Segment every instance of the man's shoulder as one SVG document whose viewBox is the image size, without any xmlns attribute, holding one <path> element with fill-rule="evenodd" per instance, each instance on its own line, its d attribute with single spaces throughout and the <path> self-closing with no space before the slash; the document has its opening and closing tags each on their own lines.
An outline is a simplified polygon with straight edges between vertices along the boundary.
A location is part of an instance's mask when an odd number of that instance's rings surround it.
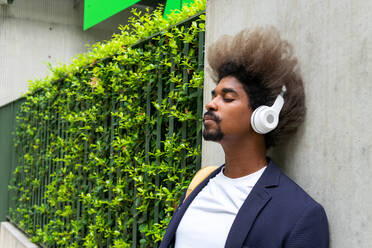
<svg viewBox="0 0 372 248">
<path fill-rule="evenodd" d="M 323 207 L 315 200 L 301 187 L 277 168 L 271 170 L 271 181 L 277 183 L 266 184 L 265 191 L 270 195 L 270 199 L 262 210 L 259 217 L 256 221 L 255 228 L 253 228 L 250 242 L 255 243 L 260 243 L 262 239 L 267 233 L 276 234 L 269 236 L 271 240 L 276 239 L 276 242 L 290 244 L 289 247 L 302 247 L 303 238 L 315 243 L 315 247 L 327 247 L 328 237 L 328 223 L 326 214 Z M 275 174 L 275 181 L 273 179 Z"/>
<path fill-rule="evenodd" d="M 307 210 L 316 209 L 321 210 L 319 211 L 324 211 L 323 207 L 307 192 L 293 180 L 288 176 L 284 172 L 280 171 L 280 181 L 278 187 L 272 189 L 270 192 L 275 203 L 281 203 L 284 209 L 285 208 L 290 212 L 294 214 L 296 213 L 300 214 Z"/>
<path fill-rule="evenodd" d="M 283 191 L 286 191 L 286 193 L 291 193 L 286 195 L 289 197 L 294 198 L 294 200 L 297 200 L 295 199 L 300 198 L 309 202 L 310 203 L 316 204 L 317 202 L 311 197 L 307 191 L 306 191 L 293 180 L 283 172 L 281 172 L 280 183 L 280 187 L 278 188 L 282 188 Z"/>
<path fill-rule="evenodd" d="M 323 207 L 315 200 L 301 187 L 290 178 L 277 167 L 271 166 L 270 170 L 263 179 L 261 185 L 265 185 L 264 190 L 270 195 L 270 199 L 261 212 L 262 218 L 257 218 L 257 226 L 275 232 L 279 229 L 288 236 L 295 227 L 299 225 L 300 227 L 312 225 L 316 228 L 323 228 L 322 230 L 327 227 L 327 218 Z M 259 232 L 262 229 L 258 228 Z"/>
<path fill-rule="evenodd" d="M 310 209 L 314 208 L 318 209 L 322 209 L 322 206 L 308 194 L 305 190 L 289 177 L 270 159 L 267 168 L 262 176 L 259 181 L 259 185 L 264 186 L 265 190 L 271 197 L 270 201 L 269 206 L 270 211 L 277 212 L 281 212 L 282 214 L 286 214 L 295 216 L 302 215 L 306 209 Z"/>
</svg>

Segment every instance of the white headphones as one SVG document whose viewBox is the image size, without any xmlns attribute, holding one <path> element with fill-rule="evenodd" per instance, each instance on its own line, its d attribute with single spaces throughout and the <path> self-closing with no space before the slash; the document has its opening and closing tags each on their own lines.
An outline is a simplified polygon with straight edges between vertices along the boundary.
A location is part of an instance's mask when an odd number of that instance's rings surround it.
<svg viewBox="0 0 372 248">
<path fill-rule="evenodd" d="M 260 134 L 265 134 L 273 130 L 277 127 L 279 120 L 279 115 L 284 103 L 284 97 L 283 99 L 284 94 L 286 91 L 286 87 L 283 85 L 281 93 L 278 95 L 275 101 L 271 107 L 263 105 L 255 109 L 251 117 L 251 125 L 254 131 Z"/>
</svg>

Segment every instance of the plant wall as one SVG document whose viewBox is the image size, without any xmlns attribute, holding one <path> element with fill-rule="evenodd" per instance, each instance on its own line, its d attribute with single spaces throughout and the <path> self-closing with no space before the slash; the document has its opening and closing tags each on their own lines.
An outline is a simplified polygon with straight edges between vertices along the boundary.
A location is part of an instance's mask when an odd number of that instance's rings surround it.
<svg viewBox="0 0 372 248">
<path fill-rule="evenodd" d="M 32 241 L 51 247 L 157 247 L 164 234 L 166 227 L 179 200 L 196 170 L 200 167 L 202 94 L 203 76 L 204 15 L 205 1 L 197 0 L 193 5 L 185 6 L 181 12 L 172 14 L 165 20 L 160 9 L 152 13 L 134 12 L 135 17 L 130 20 L 130 26 L 121 27 L 121 33 L 108 42 L 93 45 L 88 53 L 76 57 L 70 65 L 60 65 L 51 69 L 51 75 L 44 79 L 34 81 L 18 116 L 18 124 L 15 136 L 18 161 L 11 188 L 14 198 L 10 212 L 10 219 L 32 237 Z"/>
</svg>

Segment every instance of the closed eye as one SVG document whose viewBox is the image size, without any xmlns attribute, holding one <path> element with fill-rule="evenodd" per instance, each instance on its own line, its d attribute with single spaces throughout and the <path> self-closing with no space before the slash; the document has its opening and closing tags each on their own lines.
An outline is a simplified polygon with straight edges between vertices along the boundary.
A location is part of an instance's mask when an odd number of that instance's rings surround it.
<svg viewBox="0 0 372 248">
<path fill-rule="evenodd" d="M 234 101 L 234 99 L 226 98 L 224 98 L 225 103 L 226 102 L 230 102 Z"/>
</svg>

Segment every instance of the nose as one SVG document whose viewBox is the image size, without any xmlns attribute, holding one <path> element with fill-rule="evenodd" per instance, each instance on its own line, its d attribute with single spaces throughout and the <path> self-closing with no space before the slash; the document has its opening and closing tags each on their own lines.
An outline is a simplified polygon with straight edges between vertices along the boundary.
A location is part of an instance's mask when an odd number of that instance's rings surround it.
<svg viewBox="0 0 372 248">
<path fill-rule="evenodd" d="M 205 106 L 207 111 L 216 111 L 217 109 L 217 105 L 215 101 L 216 98 L 215 98 L 210 101 L 210 102 L 205 105 L 207 106 Z"/>
</svg>

